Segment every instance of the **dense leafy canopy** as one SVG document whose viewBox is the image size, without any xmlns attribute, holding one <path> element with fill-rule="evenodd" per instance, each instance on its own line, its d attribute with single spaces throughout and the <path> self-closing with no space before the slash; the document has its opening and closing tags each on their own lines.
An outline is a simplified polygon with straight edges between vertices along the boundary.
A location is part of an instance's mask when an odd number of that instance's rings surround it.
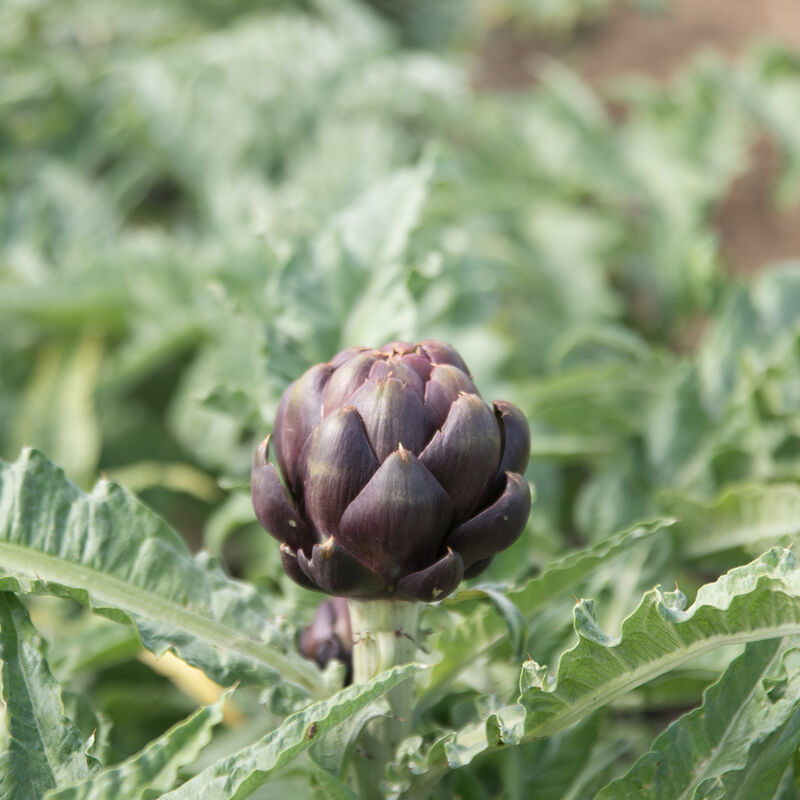
<svg viewBox="0 0 800 800">
<path fill-rule="evenodd" d="M 0 6 L 0 584 L 0 646 L 5 723 L 0 739 L 0 796 L 98 798 L 174 796 L 352 798 L 347 767 L 363 724 L 386 710 L 381 697 L 413 673 L 417 697 L 412 736 L 399 747 L 382 789 L 393 797 L 638 797 L 645 784 L 655 797 L 794 797 L 798 796 L 800 575 L 790 548 L 800 533 L 800 261 L 764 265 L 748 279 L 734 275 L 714 217 L 759 141 L 780 152 L 775 198 L 789 206 L 800 194 L 800 59 L 778 46 L 761 44 L 729 63 L 711 55 L 694 60 L 667 83 L 628 82 L 604 96 L 554 61 L 538 67 L 536 86 L 504 95 L 473 87 L 478 21 L 461 1 L 404 4 L 403 15 L 375 2 L 179 3 L 16 0 Z M 285 579 L 276 545 L 256 526 L 247 483 L 255 445 L 269 431 L 287 382 L 344 347 L 394 340 L 450 340 L 465 357 L 484 398 L 514 401 L 531 421 L 534 512 L 522 537 L 477 580 L 423 614 L 425 670 L 411 665 L 343 690 L 341 669 L 320 670 L 297 654 L 296 637 L 319 598 Z M 609 2 L 505 2 L 506 19 L 565 30 L 602 12 Z"/>
</svg>

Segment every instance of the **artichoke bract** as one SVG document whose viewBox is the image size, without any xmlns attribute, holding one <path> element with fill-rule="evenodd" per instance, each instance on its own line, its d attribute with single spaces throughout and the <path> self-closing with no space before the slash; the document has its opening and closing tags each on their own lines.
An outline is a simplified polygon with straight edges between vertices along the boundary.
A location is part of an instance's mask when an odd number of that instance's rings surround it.
<svg viewBox="0 0 800 800">
<path fill-rule="evenodd" d="M 280 401 L 273 433 L 260 444 L 253 464 L 251 487 L 254 508 L 260 524 L 281 543 L 281 559 L 286 573 L 300 585 L 334 595 L 365 599 L 390 599 L 432 602 L 446 597 L 464 578 L 479 574 L 497 553 L 510 545 L 521 535 L 530 511 L 530 489 L 522 475 L 529 459 L 530 439 L 527 423 L 520 409 L 507 402 L 484 403 L 463 360 L 453 348 L 437 340 L 419 343 L 391 342 L 379 349 L 351 348 L 340 352 L 329 362 L 313 366 L 286 389 Z M 281 475 L 269 458 L 272 447 Z"/>
</svg>

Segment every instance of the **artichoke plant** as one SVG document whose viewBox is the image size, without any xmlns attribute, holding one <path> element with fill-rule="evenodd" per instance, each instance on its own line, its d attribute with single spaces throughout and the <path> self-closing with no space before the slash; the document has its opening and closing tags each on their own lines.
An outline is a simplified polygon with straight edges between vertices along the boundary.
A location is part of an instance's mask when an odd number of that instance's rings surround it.
<svg viewBox="0 0 800 800">
<path fill-rule="evenodd" d="M 360 347 L 343 350 L 327 363 L 315 365 L 288 387 L 281 398 L 273 431 L 258 447 L 252 471 L 252 498 L 258 520 L 280 543 L 283 568 L 300 585 L 336 595 L 367 600 L 384 599 L 432 602 L 446 597 L 463 578 L 479 574 L 497 553 L 512 544 L 523 530 L 530 510 L 530 489 L 522 475 L 529 459 L 529 430 L 522 412 L 512 404 L 498 401 L 491 408 L 482 400 L 460 355 L 439 340 L 419 343 L 391 342 L 377 350 Z M 270 446 L 273 450 L 280 472 L 270 460 Z"/>
</svg>

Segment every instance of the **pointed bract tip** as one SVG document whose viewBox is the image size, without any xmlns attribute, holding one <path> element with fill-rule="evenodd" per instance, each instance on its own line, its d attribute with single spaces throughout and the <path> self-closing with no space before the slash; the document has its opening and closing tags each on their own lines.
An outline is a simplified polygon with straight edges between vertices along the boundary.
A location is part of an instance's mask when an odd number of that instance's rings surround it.
<svg viewBox="0 0 800 800">
<path fill-rule="evenodd" d="M 268 464 L 269 456 L 269 447 L 272 434 L 269 434 L 260 442 L 256 451 L 256 458 L 255 456 L 256 463 L 260 462 L 264 465 Z"/>
</svg>

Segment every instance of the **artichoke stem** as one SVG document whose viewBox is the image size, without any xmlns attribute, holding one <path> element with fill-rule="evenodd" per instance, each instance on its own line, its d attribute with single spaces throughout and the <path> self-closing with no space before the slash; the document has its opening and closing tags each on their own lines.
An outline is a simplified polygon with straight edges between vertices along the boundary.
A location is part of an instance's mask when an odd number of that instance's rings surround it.
<svg viewBox="0 0 800 800">
<path fill-rule="evenodd" d="M 417 650 L 419 603 L 387 600 L 359 601 L 350 599 L 349 604 L 353 641 L 353 683 L 364 683 L 391 667 L 413 661 Z M 366 724 L 357 741 L 354 763 L 360 798 L 364 800 L 384 797 L 379 788 L 388 763 L 393 760 L 398 746 L 411 733 L 411 716 L 415 702 L 414 681 L 412 677 L 393 688 L 386 696 L 389 706 L 389 715 L 377 717 Z"/>
</svg>

